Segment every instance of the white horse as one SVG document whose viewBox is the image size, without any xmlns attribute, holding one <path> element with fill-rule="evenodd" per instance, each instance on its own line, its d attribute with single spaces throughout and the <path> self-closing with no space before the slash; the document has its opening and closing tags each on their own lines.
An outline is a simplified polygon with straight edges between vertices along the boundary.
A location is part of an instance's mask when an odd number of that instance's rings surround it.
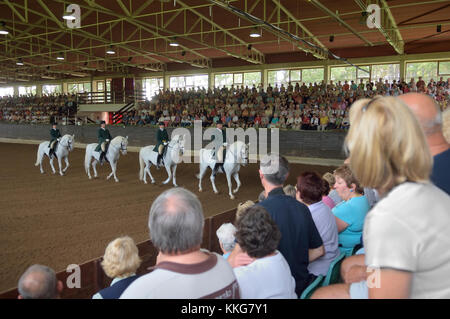
<svg viewBox="0 0 450 319">
<path fill-rule="evenodd" d="M 175 135 L 168 145 L 165 153 L 163 159 L 165 168 L 169 177 L 162 184 L 167 184 L 173 176 L 173 185 L 177 188 L 176 179 L 176 174 L 177 164 L 180 163 L 182 157 L 184 153 L 184 144 L 185 142 L 184 135 Z M 140 166 L 139 179 L 144 181 L 145 185 L 147 182 L 146 175 L 147 177 L 147 173 L 151 179 L 151 184 L 156 183 L 150 171 L 150 167 L 153 165 L 157 165 L 158 152 L 153 151 L 155 145 L 149 145 L 151 146 L 141 147 L 139 154 L 139 160 Z"/>
<path fill-rule="evenodd" d="M 60 140 L 56 148 L 55 152 L 58 162 L 60 175 L 63 176 L 67 170 L 69 166 L 68 156 L 69 152 L 73 150 L 74 139 L 74 135 L 65 134 Z M 43 175 L 44 171 L 42 167 L 42 163 L 44 155 L 49 156 L 49 152 L 50 150 L 49 146 L 50 142 L 46 141 L 47 142 L 42 142 L 39 146 L 37 154 L 37 159 L 35 165 L 36 166 L 40 165 L 40 170 Z M 50 158 L 50 164 L 54 175 L 56 172 L 53 163 L 54 155 Z M 61 162 L 63 158 L 65 159 L 66 166 L 62 171 L 62 164 Z"/>
<path fill-rule="evenodd" d="M 117 163 L 120 155 L 119 152 L 122 152 L 123 155 L 127 155 L 128 137 L 117 136 L 111 141 L 106 153 L 106 157 L 111 167 L 112 172 L 108 175 L 107 179 L 110 179 L 113 175 L 116 182 L 120 182 L 116 175 Z M 90 179 L 92 179 L 90 172 L 91 159 L 93 158 L 92 166 L 94 171 L 94 178 L 97 178 L 98 174 L 97 173 L 96 166 L 99 161 L 101 151 L 96 153 L 95 148 L 97 147 L 98 143 L 87 144 L 85 158 L 85 170 Z"/>
<path fill-rule="evenodd" d="M 237 193 L 241 185 L 239 178 L 239 170 L 241 165 L 245 165 L 248 163 L 249 151 L 249 145 L 241 141 L 236 141 L 227 149 L 226 156 L 223 166 L 223 171 L 220 168 L 218 172 L 225 172 L 229 190 L 229 195 L 231 199 L 235 199 L 233 193 Z M 199 154 L 200 160 L 200 173 L 196 175 L 199 180 L 199 192 L 202 192 L 202 187 L 201 182 L 207 168 L 209 167 L 213 170 L 217 161 L 212 156 L 212 149 L 201 149 Z M 218 195 L 218 191 L 215 185 L 215 177 L 212 172 L 210 178 L 214 192 Z M 232 192 L 232 187 L 231 176 L 233 176 L 237 184 L 237 188 Z"/>
</svg>

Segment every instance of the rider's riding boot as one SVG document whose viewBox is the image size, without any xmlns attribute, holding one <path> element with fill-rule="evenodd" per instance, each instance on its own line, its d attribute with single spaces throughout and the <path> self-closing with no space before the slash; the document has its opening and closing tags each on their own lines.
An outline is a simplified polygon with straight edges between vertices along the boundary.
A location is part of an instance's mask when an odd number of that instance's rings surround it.
<svg viewBox="0 0 450 319">
<path fill-rule="evenodd" d="M 157 168 L 158 170 L 161 166 L 162 159 L 162 155 L 160 154 L 158 154 L 157 161 Z"/>
<path fill-rule="evenodd" d="M 105 156 L 105 152 L 102 151 L 100 155 L 99 161 L 102 166 L 103 164 L 103 160 Z"/>
</svg>

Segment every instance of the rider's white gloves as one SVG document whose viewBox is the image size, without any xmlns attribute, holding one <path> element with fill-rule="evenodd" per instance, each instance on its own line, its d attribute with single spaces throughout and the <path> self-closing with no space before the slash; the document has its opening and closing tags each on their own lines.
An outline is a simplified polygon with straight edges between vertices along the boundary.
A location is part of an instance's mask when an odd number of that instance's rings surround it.
<svg viewBox="0 0 450 319">
<path fill-rule="evenodd" d="M 106 142 L 109 142 L 111 140 L 107 139 L 106 138 Z"/>
</svg>

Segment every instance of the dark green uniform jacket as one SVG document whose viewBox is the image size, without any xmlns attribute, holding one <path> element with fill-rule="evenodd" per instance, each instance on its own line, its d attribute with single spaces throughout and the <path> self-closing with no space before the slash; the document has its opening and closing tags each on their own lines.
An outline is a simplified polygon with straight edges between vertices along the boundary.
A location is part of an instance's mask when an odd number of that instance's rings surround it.
<svg viewBox="0 0 450 319">
<path fill-rule="evenodd" d="M 56 129 L 56 130 L 52 128 L 50 131 L 51 138 L 50 143 L 59 138 L 62 137 L 60 132 L 59 129 Z"/>
<path fill-rule="evenodd" d="M 101 147 L 100 145 L 107 140 L 108 138 L 111 142 L 112 138 L 108 130 L 106 129 L 103 130 L 101 127 L 98 131 L 98 145 L 96 149 L 94 150 L 98 152 L 101 151 Z"/>
<path fill-rule="evenodd" d="M 158 152 L 158 150 L 159 146 L 165 142 L 168 142 L 169 140 L 169 138 L 167 130 L 165 129 L 161 131 L 159 128 L 157 132 L 157 138 L 156 136 L 157 142 L 157 143 L 153 150 L 153 151 Z"/>
</svg>

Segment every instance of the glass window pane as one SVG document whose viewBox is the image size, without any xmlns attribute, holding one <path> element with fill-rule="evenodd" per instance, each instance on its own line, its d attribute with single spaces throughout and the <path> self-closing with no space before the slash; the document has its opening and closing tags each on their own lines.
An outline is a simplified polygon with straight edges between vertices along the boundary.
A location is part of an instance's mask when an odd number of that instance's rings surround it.
<svg viewBox="0 0 450 319">
<path fill-rule="evenodd" d="M 370 66 L 359 66 L 359 68 L 360 68 L 367 71 L 368 72 L 365 72 L 359 69 L 357 69 L 357 78 L 360 79 L 369 79 L 370 77 Z"/>
<path fill-rule="evenodd" d="M 223 86 L 230 87 L 233 83 L 233 74 L 219 74 L 215 75 L 215 87 L 222 88 Z"/>
<path fill-rule="evenodd" d="M 100 81 L 101 82 L 97 82 L 97 91 L 99 92 L 103 92 L 104 90 L 104 82 Z"/>
<path fill-rule="evenodd" d="M 185 76 L 186 86 L 193 86 L 194 84 L 194 77 L 190 76 L 186 77 Z"/>
<path fill-rule="evenodd" d="M 0 95 L 1 97 L 8 96 L 13 96 L 14 94 L 14 87 L 0 87 Z"/>
<path fill-rule="evenodd" d="M 237 84 L 242 84 L 243 82 L 243 74 L 241 73 L 235 73 L 234 76 L 234 83 Z"/>
<path fill-rule="evenodd" d="M 418 63 L 407 63 L 406 77 L 406 81 L 409 82 L 413 77 L 416 82 L 418 79 L 420 75 L 424 81 L 427 82 L 431 80 L 429 79 L 433 79 L 436 80 L 437 76 L 437 62 L 422 62 Z"/>
<path fill-rule="evenodd" d="M 331 80 L 336 81 L 349 81 L 353 80 L 354 82 L 356 79 L 356 68 L 354 67 L 332 67 L 331 70 Z"/>
<path fill-rule="evenodd" d="M 305 83 L 312 83 L 317 82 L 315 83 L 320 84 L 324 79 L 324 69 L 322 68 L 316 68 L 314 69 L 304 69 L 302 70 L 302 74 L 301 81 Z"/>
<path fill-rule="evenodd" d="M 450 61 L 447 61 L 443 62 L 439 62 L 439 74 L 442 75 L 450 75 Z"/>
<path fill-rule="evenodd" d="M 385 64 L 381 65 L 372 65 L 372 75 L 371 77 L 372 81 L 379 81 L 380 77 L 383 81 L 388 80 L 390 83 L 394 80 L 400 80 L 400 65 L 398 64 Z"/>
<path fill-rule="evenodd" d="M 249 73 L 244 73 L 244 81 L 243 85 L 246 86 L 248 86 L 250 89 L 253 85 L 258 86 L 261 82 L 261 72 L 247 72 Z"/>
<path fill-rule="evenodd" d="M 291 70 L 290 73 L 290 81 L 292 82 L 296 82 L 301 81 L 301 70 Z"/>
</svg>

